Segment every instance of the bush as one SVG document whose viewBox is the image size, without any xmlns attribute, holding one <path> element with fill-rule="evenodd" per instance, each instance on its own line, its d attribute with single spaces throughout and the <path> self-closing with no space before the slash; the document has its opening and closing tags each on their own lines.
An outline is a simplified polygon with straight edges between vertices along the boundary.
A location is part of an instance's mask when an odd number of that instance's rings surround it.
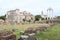
<svg viewBox="0 0 60 40">
<path fill-rule="evenodd" d="M 35 21 L 39 21 L 40 19 L 41 17 L 42 19 L 41 15 L 36 15 L 35 17 Z"/>
</svg>

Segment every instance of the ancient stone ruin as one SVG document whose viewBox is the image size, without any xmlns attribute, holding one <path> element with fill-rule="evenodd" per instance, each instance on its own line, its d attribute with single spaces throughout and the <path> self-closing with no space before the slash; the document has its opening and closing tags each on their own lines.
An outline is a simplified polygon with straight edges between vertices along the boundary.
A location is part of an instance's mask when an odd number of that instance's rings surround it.
<svg viewBox="0 0 60 40">
<path fill-rule="evenodd" d="M 32 28 L 34 27 L 31 27 L 27 28 L 24 32 L 20 32 L 20 38 L 17 40 L 37 40 L 37 37 L 36 39 L 35 34 L 37 34 L 41 33 L 41 32 L 46 30 L 55 24 L 44 24 L 46 25 L 42 25 L 38 27 Z"/>
<path fill-rule="evenodd" d="M 35 29 L 32 27 L 30 27 L 26 29 L 25 32 L 26 33 L 31 34 L 32 33 L 36 33 Z"/>
<path fill-rule="evenodd" d="M 30 35 L 21 35 L 19 39 L 17 40 L 37 40 L 37 38 L 32 34 L 28 34 Z"/>
<path fill-rule="evenodd" d="M 30 34 L 33 33 L 39 33 L 43 31 L 48 29 L 50 27 L 48 26 L 40 26 L 38 27 L 33 28 L 31 27 L 26 29 L 25 32 L 26 33 Z"/>
<path fill-rule="evenodd" d="M 16 40 L 16 36 L 13 34 L 14 33 L 6 30 L 0 30 L 0 40 Z"/>
<path fill-rule="evenodd" d="M 30 27 L 26 29 L 24 33 L 29 33 L 27 34 L 36 33 L 41 33 L 41 32 L 46 30 L 54 25 L 55 24 L 51 23 L 49 24 L 41 25 L 41 26 L 33 28 L 34 27 Z"/>
</svg>

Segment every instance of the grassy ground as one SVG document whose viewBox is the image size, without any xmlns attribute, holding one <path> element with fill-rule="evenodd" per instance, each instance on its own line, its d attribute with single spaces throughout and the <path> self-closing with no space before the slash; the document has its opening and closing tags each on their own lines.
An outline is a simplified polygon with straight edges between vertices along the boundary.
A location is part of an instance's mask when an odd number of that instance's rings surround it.
<svg viewBox="0 0 60 40">
<path fill-rule="evenodd" d="M 60 24 L 55 25 L 54 27 L 50 28 L 47 30 L 41 33 L 36 35 L 36 36 L 38 39 L 39 40 L 60 40 Z"/>
<path fill-rule="evenodd" d="M 36 36 L 38 39 L 39 40 L 60 40 L 60 24 L 55 25 L 54 27 L 50 28 L 47 30 L 41 33 L 36 35 Z M 16 35 L 17 40 L 20 36 L 20 31 L 24 31 L 26 28 L 31 27 L 36 27 L 42 25 L 40 24 L 25 24 L 23 25 L 9 25 L 3 26 L 5 25 L 0 25 L 0 29 L 6 29 L 11 31 L 11 30 L 15 28 L 16 30 L 17 28 L 17 31 L 13 33 L 17 34 Z"/>
<path fill-rule="evenodd" d="M 19 24 L 21 25 L 5 25 L 7 26 L 3 25 L 0 25 L 0 29 L 6 29 L 12 31 L 12 29 L 16 29 L 18 30 L 15 32 L 14 32 L 16 35 L 17 40 L 20 36 L 20 31 L 23 31 L 29 27 L 36 27 L 42 25 L 40 24 L 23 24 L 25 25 Z"/>
</svg>

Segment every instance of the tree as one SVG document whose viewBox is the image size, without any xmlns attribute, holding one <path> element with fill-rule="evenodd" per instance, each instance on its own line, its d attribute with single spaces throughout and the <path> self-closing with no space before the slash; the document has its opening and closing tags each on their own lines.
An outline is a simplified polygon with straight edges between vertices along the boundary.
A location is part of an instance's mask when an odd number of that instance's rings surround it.
<svg viewBox="0 0 60 40">
<path fill-rule="evenodd" d="M 58 18 L 60 18 L 60 16 L 55 17 Z"/>
<path fill-rule="evenodd" d="M 41 15 L 36 15 L 35 17 L 35 21 L 39 21 L 40 19 L 41 17 L 42 19 Z"/>
<path fill-rule="evenodd" d="M 41 20 L 44 20 L 44 18 L 41 18 Z"/>
<path fill-rule="evenodd" d="M 6 15 L 2 16 L 0 16 L 0 20 L 1 19 L 5 20 L 6 19 Z"/>
<path fill-rule="evenodd" d="M 26 20 L 27 19 L 23 19 L 24 23 Z"/>
</svg>

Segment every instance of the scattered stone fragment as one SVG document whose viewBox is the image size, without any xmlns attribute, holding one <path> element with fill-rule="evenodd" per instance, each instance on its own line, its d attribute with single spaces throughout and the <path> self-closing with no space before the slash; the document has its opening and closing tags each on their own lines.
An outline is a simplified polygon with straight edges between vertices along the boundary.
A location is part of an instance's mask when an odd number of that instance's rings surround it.
<svg viewBox="0 0 60 40">
<path fill-rule="evenodd" d="M 12 34 L 14 33 L 6 30 L 0 30 L 0 40 L 16 40 L 16 35 L 14 34 Z"/>
</svg>

